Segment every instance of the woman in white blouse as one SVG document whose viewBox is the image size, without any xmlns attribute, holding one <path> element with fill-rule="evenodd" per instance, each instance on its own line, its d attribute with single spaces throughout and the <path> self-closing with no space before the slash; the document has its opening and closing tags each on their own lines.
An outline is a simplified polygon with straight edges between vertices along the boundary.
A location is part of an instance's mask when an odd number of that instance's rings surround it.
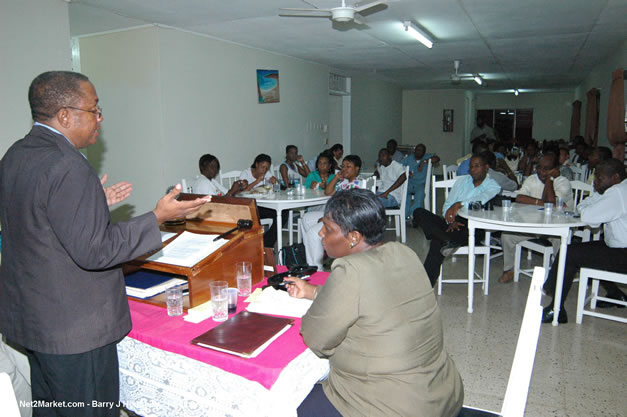
<svg viewBox="0 0 627 417">
<path fill-rule="evenodd" d="M 258 154 L 250 168 L 244 169 L 240 175 L 240 180 L 246 180 L 248 183 L 244 190 L 249 191 L 264 185 L 264 182 L 274 184 L 278 181 L 270 172 L 270 168 L 272 161 L 270 156 L 266 154 Z"/>
</svg>

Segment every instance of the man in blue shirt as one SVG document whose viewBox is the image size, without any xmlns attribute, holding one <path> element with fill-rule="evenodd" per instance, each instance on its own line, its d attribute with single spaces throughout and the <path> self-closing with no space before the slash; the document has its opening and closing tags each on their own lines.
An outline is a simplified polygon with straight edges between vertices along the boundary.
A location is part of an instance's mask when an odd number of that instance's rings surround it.
<svg viewBox="0 0 627 417">
<path fill-rule="evenodd" d="M 483 154 L 471 156 L 470 169 L 470 175 L 458 177 L 442 208 L 443 218 L 422 208 L 416 209 L 414 213 L 414 226 L 421 225 L 426 238 L 430 240 L 430 248 L 424 266 L 433 286 L 440 275 L 440 268 L 445 257 L 453 254 L 458 247 L 466 245 L 468 241 L 468 232 L 466 220 L 456 215 L 460 208 L 466 206 L 470 203 L 480 201 L 482 205 L 486 203 L 498 194 L 501 190 L 500 186 L 487 175 L 489 168 L 487 155 Z M 477 238 L 482 239 L 478 232 Z"/>
<path fill-rule="evenodd" d="M 406 157 L 402 160 L 402 164 L 409 167 L 409 180 L 407 192 L 407 201 L 412 203 L 406 205 L 406 217 L 408 217 L 418 208 L 424 207 L 424 199 L 428 160 L 431 159 L 433 164 L 437 164 L 441 159 L 436 155 L 426 153 L 426 146 L 423 144 L 418 144 L 414 149 L 414 154 Z M 414 195 L 414 199 L 412 202 L 409 196 Z"/>
</svg>

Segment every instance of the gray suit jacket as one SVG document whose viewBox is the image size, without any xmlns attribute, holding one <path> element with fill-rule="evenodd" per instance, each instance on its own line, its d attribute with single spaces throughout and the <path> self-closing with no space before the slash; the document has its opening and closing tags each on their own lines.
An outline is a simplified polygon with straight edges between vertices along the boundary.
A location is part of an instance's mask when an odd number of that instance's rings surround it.
<svg viewBox="0 0 627 417">
<path fill-rule="evenodd" d="M 3 238 L 0 278 L 0 331 L 9 339 L 31 350 L 53 354 L 72 354 L 85 352 L 118 341 L 128 333 L 131 323 L 120 264 L 159 247 L 161 242 L 155 215 L 148 213 L 126 222 L 112 224 L 105 196 L 98 177 L 85 158 L 66 138 L 42 126 L 34 126 L 30 133 L 11 147 L 0 162 L 0 216 Z"/>
<path fill-rule="evenodd" d="M 324 391 L 330 402 L 346 417 L 369 416 L 405 416 L 409 417 L 430 416 L 451 417 L 459 415 L 463 400 L 462 380 L 453 362 L 443 347 L 443 332 L 440 313 L 430 282 L 420 261 L 412 250 L 398 242 L 390 242 L 361 253 L 334 260 L 331 274 L 302 321 L 301 333 L 307 346 L 320 357 L 329 357 L 330 369 L 328 380 L 323 383 Z"/>
</svg>

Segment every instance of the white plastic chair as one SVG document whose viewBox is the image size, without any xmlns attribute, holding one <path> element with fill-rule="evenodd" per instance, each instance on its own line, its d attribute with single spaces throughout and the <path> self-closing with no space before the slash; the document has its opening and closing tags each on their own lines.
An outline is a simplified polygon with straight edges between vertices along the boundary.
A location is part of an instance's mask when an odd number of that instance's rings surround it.
<svg viewBox="0 0 627 417">
<path fill-rule="evenodd" d="M 481 283 L 485 295 L 488 295 L 490 264 L 490 246 L 480 245 L 475 247 L 475 255 L 483 255 L 483 275 L 478 275 L 475 271 L 476 278 L 473 283 Z M 431 209 L 432 213 L 437 214 L 437 189 L 443 189 L 445 194 L 445 200 L 450 190 L 458 178 L 440 181 L 436 181 L 434 176 L 432 176 L 431 203 Z M 438 278 L 438 295 L 442 295 L 442 283 L 461 284 L 469 284 L 468 279 L 443 279 L 442 265 L 440 269 L 440 274 Z M 468 246 L 463 246 L 458 248 L 452 255 L 468 255 Z M 485 241 L 490 242 L 491 233 L 486 230 L 485 237 Z"/>
<path fill-rule="evenodd" d="M 220 181 L 223 186 L 228 189 L 230 189 L 234 182 L 238 180 L 239 180 L 242 171 L 234 170 L 224 173 L 220 172 Z"/>
<path fill-rule="evenodd" d="M 406 178 L 400 188 L 401 190 L 400 194 L 401 198 L 400 206 L 397 208 L 389 208 L 385 210 L 387 216 L 394 216 L 394 227 L 386 228 L 386 230 L 395 230 L 397 237 L 401 236 L 401 242 L 406 244 L 406 221 L 405 212 L 407 201 L 407 193 L 409 174 L 409 167 L 405 167 L 405 176 Z"/>
<path fill-rule="evenodd" d="M 378 178 L 373 175 L 372 175 L 364 179 L 366 183 L 364 187 L 364 189 L 368 189 L 374 193 L 376 194 L 377 188 L 377 179 Z"/>
<path fill-rule="evenodd" d="M 571 182 L 571 187 L 573 192 L 573 196 L 574 208 L 584 199 L 593 193 L 593 186 L 582 181 L 575 180 Z M 573 231 L 573 236 L 581 238 L 582 242 L 590 241 L 593 234 L 593 239 L 596 240 L 600 239 L 601 228 L 594 228 L 587 226 Z"/>
<path fill-rule="evenodd" d="M 425 181 L 424 194 L 424 207 L 427 208 L 430 206 L 431 198 L 431 192 L 432 170 L 432 160 L 431 157 L 428 161 L 427 165 L 427 169 Z"/>
<path fill-rule="evenodd" d="M 596 304 L 599 300 L 613 303 L 619 305 L 627 306 L 627 302 L 617 300 L 610 298 L 598 296 L 599 280 L 605 280 L 627 285 L 627 274 L 623 274 L 619 273 L 589 268 L 580 268 L 580 277 L 577 308 L 576 323 L 582 324 L 583 315 L 587 315 L 625 323 L 627 323 L 627 318 L 617 316 L 594 311 L 596 308 Z M 589 280 L 592 280 L 591 296 L 590 301 L 590 310 L 585 310 L 586 298 L 586 294 Z"/>
<path fill-rule="evenodd" d="M 576 165 L 570 167 L 573 172 L 575 181 L 581 181 L 585 183 L 588 179 L 590 174 L 590 170 L 589 170 L 587 165 L 576 164 Z"/>
<path fill-rule="evenodd" d="M 454 179 L 457 177 L 456 170 L 457 172 L 458 166 L 456 165 L 448 165 L 444 164 L 442 165 L 443 173 L 443 179 L 447 180 Z"/>
<path fill-rule="evenodd" d="M 491 416 L 514 417 L 522 417 L 524 414 L 532 375 L 541 323 L 542 311 L 541 301 L 543 284 L 545 272 L 542 268 L 536 266 L 532 279 L 512 365 L 502 407 L 500 412 L 483 410 L 464 405 L 458 417 L 486 417 Z"/>
</svg>

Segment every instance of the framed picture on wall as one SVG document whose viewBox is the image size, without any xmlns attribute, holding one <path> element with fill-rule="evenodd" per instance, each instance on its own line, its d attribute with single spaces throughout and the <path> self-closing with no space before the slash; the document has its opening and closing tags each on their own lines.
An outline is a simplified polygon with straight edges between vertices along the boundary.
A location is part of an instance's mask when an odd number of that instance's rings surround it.
<svg viewBox="0 0 627 417">
<path fill-rule="evenodd" d="M 257 69 L 257 81 L 258 99 L 259 103 L 277 103 L 280 101 L 279 84 L 279 74 L 278 70 Z"/>
<path fill-rule="evenodd" d="M 454 126 L 454 113 L 453 109 L 444 109 L 443 112 L 443 132 L 453 132 Z"/>
</svg>

